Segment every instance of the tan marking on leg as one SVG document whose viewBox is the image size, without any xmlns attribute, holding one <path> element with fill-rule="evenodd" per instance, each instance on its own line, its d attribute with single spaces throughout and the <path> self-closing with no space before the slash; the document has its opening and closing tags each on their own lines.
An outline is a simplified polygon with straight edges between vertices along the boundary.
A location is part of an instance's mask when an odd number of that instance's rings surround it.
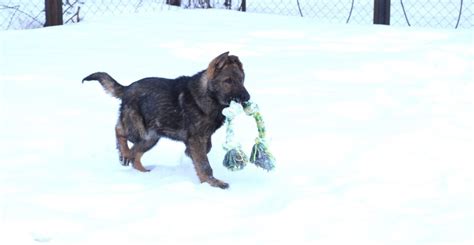
<svg viewBox="0 0 474 245">
<path fill-rule="evenodd" d="M 142 157 L 144 153 L 140 152 L 136 153 L 134 157 L 133 168 L 134 168 L 139 171 L 144 172 L 149 172 L 150 170 L 145 169 L 142 164 L 141 161 L 141 157 Z"/>
</svg>

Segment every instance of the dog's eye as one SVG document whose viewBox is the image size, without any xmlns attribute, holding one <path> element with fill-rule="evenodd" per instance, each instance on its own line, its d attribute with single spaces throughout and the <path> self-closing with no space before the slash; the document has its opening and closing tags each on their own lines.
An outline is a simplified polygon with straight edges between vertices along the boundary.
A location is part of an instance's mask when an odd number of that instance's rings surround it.
<svg viewBox="0 0 474 245">
<path fill-rule="evenodd" d="M 224 82 L 229 84 L 233 82 L 232 81 L 231 79 L 226 79 Z"/>
</svg>

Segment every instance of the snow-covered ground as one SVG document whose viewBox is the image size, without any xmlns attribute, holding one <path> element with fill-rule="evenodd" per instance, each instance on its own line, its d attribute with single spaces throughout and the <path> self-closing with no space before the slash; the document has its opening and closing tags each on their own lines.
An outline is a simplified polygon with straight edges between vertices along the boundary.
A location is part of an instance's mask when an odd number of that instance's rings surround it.
<svg viewBox="0 0 474 245">
<path fill-rule="evenodd" d="M 0 156 L 0 244 L 211 244 L 348 244 L 461 245 L 474 244 L 474 56 L 472 32 L 379 26 L 323 25 L 308 19 L 247 14 L 214 10 L 166 11 L 155 16 L 127 17 L 89 21 L 74 25 L 24 31 L 0 31 Z M 246 86 L 260 107 L 272 140 L 270 147 L 277 159 L 276 170 L 268 173 L 251 165 L 239 172 L 231 172 L 222 167 L 224 130 L 220 129 L 213 137 L 214 149 L 208 154 L 216 176 L 230 183 L 230 190 L 221 190 L 199 183 L 190 160 L 184 156 L 182 144 L 165 139 L 143 157 L 144 164 L 154 170 L 145 174 L 120 165 L 115 147 L 114 130 L 119 101 L 106 94 L 97 82 L 81 83 L 83 77 L 95 71 L 107 71 L 124 85 L 147 76 L 174 77 L 185 74 L 191 75 L 207 66 L 210 60 L 226 50 L 239 56 L 246 71 Z M 243 115 L 237 123 L 238 137 L 249 151 L 256 133 L 255 123 Z"/>
</svg>

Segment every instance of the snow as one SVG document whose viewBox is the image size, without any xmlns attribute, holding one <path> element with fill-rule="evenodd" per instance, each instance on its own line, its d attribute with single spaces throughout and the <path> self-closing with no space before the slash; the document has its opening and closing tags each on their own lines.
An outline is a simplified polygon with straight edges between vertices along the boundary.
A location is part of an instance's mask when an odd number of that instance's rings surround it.
<svg viewBox="0 0 474 245">
<path fill-rule="evenodd" d="M 7 244 L 261 244 L 474 244 L 474 214 L 474 151 L 474 86 L 472 32 L 468 30 L 443 30 L 378 26 L 336 25 L 318 24 L 310 19 L 248 14 L 218 10 L 165 11 L 157 15 L 123 16 L 119 18 L 87 20 L 79 24 L 33 30 L 0 32 L 0 154 L 4 158 L 0 167 L 0 244 Z M 144 165 L 154 170 L 144 174 L 120 165 L 115 147 L 114 129 L 119 102 L 105 93 L 97 82 L 81 83 L 82 78 L 95 71 L 106 71 L 124 85 L 147 76 L 173 77 L 192 74 L 206 67 L 211 59 L 225 51 L 240 56 L 246 72 L 246 87 L 261 110 L 271 141 L 270 148 L 277 160 L 275 171 L 267 172 L 250 165 L 240 172 L 230 172 L 222 166 L 225 129 L 221 128 L 213 137 L 213 150 L 208 154 L 216 176 L 230 183 L 230 190 L 222 190 L 199 183 L 190 159 L 184 156 L 184 145 L 165 139 L 143 157 Z M 236 132 L 245 149 L 249 152 L 257 134 L 254 121 L 242 115 L 236 122 Z"/>
</svg>

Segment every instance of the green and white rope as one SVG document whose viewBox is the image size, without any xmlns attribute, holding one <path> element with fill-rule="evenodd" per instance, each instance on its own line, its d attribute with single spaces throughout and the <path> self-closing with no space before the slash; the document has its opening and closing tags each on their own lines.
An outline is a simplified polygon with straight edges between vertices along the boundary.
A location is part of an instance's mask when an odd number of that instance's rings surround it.
<svg viewBox="0 0 474 245">
<path fill-rule="evenodd" d="M 235 135 L 233 125 L 233 121 L 236 116 L 244 112 L 249 116 L 251 116 L 255 119 L 257 126 L 258 134 L 250 156 L 250 162 L 268 171 L 274 169 L 275 165 L 275 159 L 269 151 L 267 142 L 265 136 L 266 136 L 264 122 L 257 104 L 250 102 L 246 102 L 242 105 L 233 101 L 232 100 L 229 107 L 225 108 L 222 113 L 226 118 L 225 122 L 226 126 L 226 141 L 223 147 L 227 151 L 223 162 L 224 166 L 233 171 L 243 169 L 249 160 L 242 148 L 241 144 L 235 141 Z"/>
<path fill-rule="evenodd" d="M 248 158 L 242 149 L 241 144 L 236 141 L 234 132 L 233 121 L 236 116 L 243 112 L 243 109 L 241 105 L 233 101 L 232 100 L 230 106 L 222 110 L 222 114 L 226 117 L 225 121 L 226 129 L 226 140 L 223 147 L 227 152 L 224 158 L 223 162 L 224 166 L 233 171 L 240 170 L 244 168 L 248 162 Z"/>
</svg>

